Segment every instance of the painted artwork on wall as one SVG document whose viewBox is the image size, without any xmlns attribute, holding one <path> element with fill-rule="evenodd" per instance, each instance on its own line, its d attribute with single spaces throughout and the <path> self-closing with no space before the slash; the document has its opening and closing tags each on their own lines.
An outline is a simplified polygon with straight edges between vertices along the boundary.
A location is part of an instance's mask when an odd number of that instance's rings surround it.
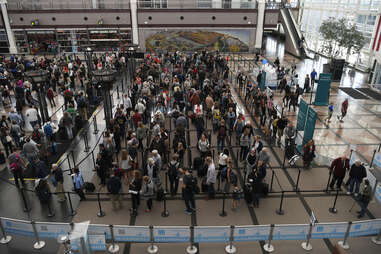
<svg viewBox="0 0 381 254">
<path fill-rule="evenodd" d="M 231 52 L 248 52 L 249 50 L 250 30 L 240 29 L 242 30 L 169 30 L 165 31 L 161 30 L 145 30 L 145 44 L 147 51 L 151 51 L 160 50 L 172 52 L 177 50 L 182 51 L 196 51 L 204 49 L 210 51 Z"/>
</svg>

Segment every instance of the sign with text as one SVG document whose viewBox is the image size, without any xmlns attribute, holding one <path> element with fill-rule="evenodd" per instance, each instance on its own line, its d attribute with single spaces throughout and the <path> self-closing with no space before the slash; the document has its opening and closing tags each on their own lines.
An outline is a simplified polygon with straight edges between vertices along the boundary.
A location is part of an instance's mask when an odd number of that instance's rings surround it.
<svg viewBox="0 0 381 254">
<path fill-rule="evenodd" d="M 88 236 L 88 240 L 90 247 L 90 249 L 93 251 L 106 251 L 106 242 L 105 235 L 90 235 Z"/>
<path fill-rule="evenodd" d="M 306 123 L 304 129 L 303 145 L 313 138 L 315 128 L 317 117 L 318 116 L 316 111 L 311 107 L 309 107 L 307 113 Z"/>
<path fill-rule="evenodd" d="M 41 223 L 37 222 L 36 224 L 36 228 L 40 238 L 47 238 L 58 239 L 59 236 L 67 235 L 71 230 L 71 228 L 69 224 L 65 223 Z"/>
<path fill-rule="evenodd" d="M 150 232 L 148 227 L 146 226 L 127 226 L 115 225 L 114 228 L 114 237 L 116 241 L 123 242 L 148 242 L 150 239 Z"/>
<path fill-rule="evenodd" d="M 312 230 L 311 237 L 313 239 L 336 238 L 344 238 L 348 224 L 349 223 L 344 222 L 342 223 L 318 223 L 314 226 Z"/>
<path fill-rule="evenodd" d="M 262 226 L 239 226 L 235 227 L 234 233 L 233 238 L 234 236 L 234 241 L 243 241 L 241 242 L 248 241 L 253 241 L 268 240 L 270 232 L 270 225 L 266 225 Z"/>
<path fill-rule="evenodd" d="M 200 226 L 195 228 L 194 232 L 195 236 L 194 237 L 195 242 L 226 242 L 229 240 L 230 232 L 230 227 L 218 226 L 214 227 L 204 226 Z"/>
<path fill-rule="evenodd" d="M 273 233 L 273 240 L 305 240 L 309 229 L 309 225 L 305 224 L 302 224 L 298 225 L 275 225 Z"/>
<path fill-rule="evenodd" d="M 315 100 L 314 104 L 318 106 L 327 106 L 329 103 L 330 88 L 332 76 L 332 74 L 328 73 L 321 73 L 319 76 L 318 84 L 315 96 Z"/>
<path fill-rule="evenodd" d="M 2 218 L 2 222 L 4 230 L 6 233 L 15 235 L 26 236 L 30 237 L 34 236 L 34 233 L 33 228 L 30 222 L 18 220 L 14 220 Z"/>
<path fill-rule="evenodd" d="M 351 228 L 350 227 L 349 237 L 354 237 L 371 235 L 375 235 L 379 233 L 381 228 L 381 219 L 374 219 L 376 220 L 361 221 L 357 222 L 353 222 Z"/>
<path fill-rule="evenodd" d="M 87 233 L 90 235 L 102 235 L 102 234 L 106 236 L 106 239 L 111 239 L 110 229 L 108 225 L 99 225 L 101 224 L 96 225 L 92 225 L 90 224 L 88 228 Z"/>
<path fill-rule="evenodd" d="M 155 242 L 189 242 L 190 240 L 190 228 L 188 227 L 154 227 L 154 238 Z"/>
<path fill-rule="evenodd" d="M 306 120 L 307 115 L 308 105 L 303 99 L 301 99 L 299 105 L 298 115 L 297 120 L 297 124 L 296 129 L 299 131 L 303 131 L 305 126 Z"/>
</svg>

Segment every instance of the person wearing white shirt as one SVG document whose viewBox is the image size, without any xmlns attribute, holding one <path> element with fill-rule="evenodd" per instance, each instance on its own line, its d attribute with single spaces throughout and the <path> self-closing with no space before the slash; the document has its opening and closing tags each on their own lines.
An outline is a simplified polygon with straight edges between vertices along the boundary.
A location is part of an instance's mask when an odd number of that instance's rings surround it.
<svg viewBox="0 0 381 254">
<path fill-rule="evenodd" d="M 214 163 L 211 157 L 208 156 L 206 159 L 206 163 L 208 166 L 207 174 L 207 178 L 206 182 L 209 187 L 208 188 L 208 196 L 206 199 L 206 200 L 211 199 L 213 199 L 215 195 L 214 185 L 216 182 L 217 175 Z"/>
<path fill-rule="evenodd" d="M 35 125 L 38 124 L 39 121 L 38 114 L 37 110 L 33 107 L 29 107 L 26 111 L 26 117 L 27 119 L 26 128 L 33 130 Z M 27 126 L 28 122 L 29 123 L 31 127 L 29 128 Z"/>
<path fill-rule="evenodd" d="M 140 114 L 144 115 L 143 114 L 146 108 L 145 107 L 143 103 L 139 100 L 135 107 L 135 111 L 136 109 Z"/>
<path fill-rule="evenodd" d="M 123 100 L 124 108 L 129 111 L 132 109 L 132 104 L 131 100 L 128 95 L 129 94 L 125 94 Z"/>
</svg>

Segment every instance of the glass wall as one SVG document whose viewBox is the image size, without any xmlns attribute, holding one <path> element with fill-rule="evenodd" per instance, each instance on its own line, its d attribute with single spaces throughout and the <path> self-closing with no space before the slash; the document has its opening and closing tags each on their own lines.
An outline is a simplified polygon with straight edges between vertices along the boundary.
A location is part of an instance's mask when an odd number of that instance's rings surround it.
<svg viewBox="0 0 381 254">
<path fill-rule="evenodd" d="M 302 15 L 301 19 L 300 28 L 306 39 L 308 47 L 312 50 L 317 52 L 321 52 L 322 40 L 319 33 L 320 25 L 330 17 L 338 19 L 344 17 L 348 19 L 350 23 L 357 25 L 357 29 L 362 32 L 366 40 L 366 44 L 359 54 L 352 55 L 348 58 L 348 62 L 360 68 L 366 69 L 371 66 L 372 61 L 370 51 L 370 44 L 375 24 L 377 12 L 381 9 L 381 0 L 302 0 L 300 6 Z M 342 53 L 339 57 L 343 59 L 347 59 L 346 51 Z"/>
</svg>

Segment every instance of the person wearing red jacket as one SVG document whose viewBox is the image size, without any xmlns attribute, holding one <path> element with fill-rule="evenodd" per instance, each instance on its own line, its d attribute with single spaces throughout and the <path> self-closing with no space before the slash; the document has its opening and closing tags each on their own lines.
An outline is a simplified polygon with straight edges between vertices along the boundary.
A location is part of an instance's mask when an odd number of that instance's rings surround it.
<svg viewBox="0 0 381 254">
<path fill-rule="evenodd" d="M 330 187 L 333 191 L 335 183 L 337 188 L 340 189 L 344 178 L 346 173 L 349 169 L 349 159 L 345 156 L 341 156 L 343 157 L 336 158 L 331 164 L 330 170 L 332 175 L 332 179 L 330 185 Z"/>
<path fill-rule="evenodd" d="M 345 99 L 342 104 L 341 107 L 341 116 L 338 115 L 337 117 L 340 122 L 343 122 L 343 118 L 346 116 L 348 108 L 348 99 Z"/>
</svg>

